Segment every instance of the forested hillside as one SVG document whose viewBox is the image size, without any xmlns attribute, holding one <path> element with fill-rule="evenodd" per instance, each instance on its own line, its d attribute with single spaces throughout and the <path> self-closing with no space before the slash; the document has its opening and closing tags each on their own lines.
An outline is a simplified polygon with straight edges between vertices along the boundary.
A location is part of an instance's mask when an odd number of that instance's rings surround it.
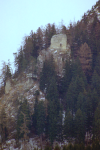
<svg viewBox="0 0 100 150">
<path fill-rule="evenodd" d="M 60 30 L 55 24 L 48 24 L 43 28 L 38 28 L 36 32 L 31 31 L 30 35 L 24 38 L 24 42 L 17 53 L 15 55 L 15 65 L 16 69 L 14 74 L 11 73 L 10 63 L 4 65 L 2 71 L 2 85 L 0 89 L 0 104 L 2 104 L 3 100 L 5 93 L 5 86 L 8 79 L 13 81 L 13 85 L 19 78 L 21 83 L 23 74 L 32 72 L 32 80 L 38 83 L 39 87 L 34 94 L 35 100 L 33 103 L 34 107 L 31 111 L 26 95 L 19 92 L 14 103 L 16 110 L 17 116 L 15 120 L 16 121 L 12 121 L 12 129 L 9 128 L 9 123 L 7 124 L 8 120 L 6 116 L 7 114 L 5 106 L 1 109 L 0 107 L 0 124 L 1 146 L 8 139 L 10 139 L 10 131 L 15 131 L 13 137 L 16 141 L 18 147 L 20 139 L 24 139 L 24 146 L 28 139 L 37 135 L 41 142 L 41 146 L 43 140 L 47 141 L 44 150 L 51 149 L 51 148 L 55 140 L 59 143 L 64 143 L 65 140 L 72 143 L 67 146 L 65 145 L 62 150 L 79 150 L 77 149 L 86 150 L 100 150 L 100 0 L 96 4 L 92 9 L 87 12 L 83 15 L 82 19 L 76 23 L 71 23 L 67 28 L 64 24 Z M 71 56 L 64 62 L 64 66 L 63 70 L 64 72 L 63 77 L 58 75 L 56 68 L 57 67 L 54 59 L 51 54 L 49 58 L 44 60 L 42 69 L 39 73 L 38 68 L 38 57 L 42 50 L 48 50 L 52 36 L 59 33 L 66 34 L 71 50 Z M 45 97 L 45 101 L 39 100 L 39 96 L 42 91 Z M 55 149 L 60 149 L 60 147 L 56 145 Z M 13 101 L 13 97 L 10 102 Z"/>
</svg>

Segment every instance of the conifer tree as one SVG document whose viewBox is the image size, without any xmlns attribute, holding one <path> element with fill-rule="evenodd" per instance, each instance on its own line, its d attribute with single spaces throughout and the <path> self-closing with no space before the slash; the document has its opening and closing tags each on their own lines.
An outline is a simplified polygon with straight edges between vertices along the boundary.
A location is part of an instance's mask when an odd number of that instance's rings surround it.
<svg viewBox="0 0 100 150">
<path fill-rule="evenodd" d="M 35 132 L 37 135 L 37 124 L 38 112 L 38 99 L 36 95 L 36 97 L 34 107 L 34 113 L 32 119 L 32 127 L 35 128 Z"/>
<path fill-rule="evenodd" d="M 77 104 L 77 100 L 79 93 L 84 91 L 85 87 L 85 85 L 83 79 L 78 77 L 78 75 L 76 79 L 72 78 L 72 80 L 69 86 L 68 91 L 66 94 L 65 100 L 66 102 L 66 107 L 69 108 L 70 111 L 72 111 L 72 115 L 75 111 L 76 113 Z"/>
<path fill-rule="evenodd" d="M 37 125 L 38 135 L 42 135 L 44 131 L 45 125 L 45 108 L 43 102 L 44 101 L 40 101 L 38 104 L 38 108 L 37 121 Z"/>
<path fill-rule="evenodd" d="M 52 77 L 56 77 L 55 68 L 54 60 L 52 54 L 48 60 L 45 60 L 44 65 L 43 63 L 43 67 L 40 77 L 40 88 L 43 92 L 44 89 L 46 89 L 46 93 L 50 84 L 51 80 Z"/>
<path fill-rule="evenodd" d="M 65 118 L 64 127 L 64 134 L 66 138 L 70 140 L 70 138 L 74 137 L 75 128 L 74 127 L 74 122 L 73 117 L 71 113 L 71 111 L 67 112 L 65 113 L 67 113 Z"/>
<path fill-rule="evenodd" d="M 11 78 L 12 74 L 11 76 L 11 70 L 10 63 L 9 61 L 7 65 L 6 62 L 3 62 L 1 72 L 0 79 L 1 77 L 1 84 L 5 87 L 7 79 L 10 78 Z"/>
<path fill-rule="evenodd" d="M 85 134 L 85 122 L 84 115 L 80 109 L 78 109 L 76 113 L 75 120 L 75 127 L 76 137 L 76 141 L 77 139 L 79 143 L 82 142 L 84 142 Z"/>
<path fill-rule="evenodd" d="M 100 101 L 98 105 L 98 106 L 95 112 L 94 121 L 94 137 L 98 139 L 99 141 L 100 137 Z"/>
<path fill-rule="evenodd" d="M 94 72 L 92 76 L 91 86 L 93 90 L 94 88 L 97 92 L 98 96 L 100 96 L 100 77 L 94 69 Z"/>
<path fill-rule="evenodd" d="M 23 135 L 23 139 L 22 137 L 24 144 L 24 149 L 28 150 L 27 149 L 27 147 L 26 143 L 29 138 L 28 136 L 29 130 L 27 126 L 27 122 L 31 120 L 26 120 L 28 119 L 30 119 L 26 117 L 26 114 L 22 113 L 24 112 L 21 112 L 24 118 L 23 117 L 23 122 L 20 128 L 20 133 L 24 134 Z"/>
<path fill-rule="evenodd" d="M 39 27 L 37 30 L 37 34 L 36 32 L 37 38 L 37 44 L 39 51 L 42 50 L 43 46 L 43 32 L 41 28 Z"/>
<path fill-rule="evenodd" d="M 1 147 L 3 142 L 4 143 L 6 141 L 7 137 L 7 119 L 6 115 L 5 110 L 6 109 L 2 108 L 0 116 L 0 127 L 1 141 Z"/>
<path fill-rule="evenodd" d="M 38 104 L 38 108 L 37 121 L 37 130 L 38 134 L 40 137 L 41 145 L 41 149 L 42 147 L 42 136 L 45 130 L 45 110 L 44 106 L 43 101 L 40 101 Z"/>
<path fill-rule="evenodd" d="M 48 103 L 48 131 L 49 137 L 51 142 L 53 142 L 56 137 L 58 133 L 57 134 L 59 123 L 58 119 L 59 120 L 60 105 L 58 94 L 56 82 L 54 77 L 52 77 L 51 82 L 51 83 L 48 89 L 46 99 L 47 97 Z M 56 125 L 56 129 L 55 127 Z"/>
<path fill-rule="evenodd" d="M 20 132 L 20 128 L 24 122 L 24 115 L 21 113 L 24 113 L 26 118 L 29 120 L 26 124 L 26 125 L 30 130 L 30 121 L 31 121 L 29 107 L 26 99 L 24 99 L 24 101 L 21 105 L 18 111 L 17 122 L 17 134 L 18 138 L 17 136 L 18 139 L 22 137 L 23 137 L 23 133 Z"/>
<path fill-rule="evenodd" d="M 64 98 L 64 96 L 67 91 L 72 77 L 71 68 L 70 62 L 67 60 L 65 66 L 64 71 L 65 71 L 63 79 L 62 77 L 61 86 L 59 87 L 59 91 L 63 96 Z"/>
</svg>

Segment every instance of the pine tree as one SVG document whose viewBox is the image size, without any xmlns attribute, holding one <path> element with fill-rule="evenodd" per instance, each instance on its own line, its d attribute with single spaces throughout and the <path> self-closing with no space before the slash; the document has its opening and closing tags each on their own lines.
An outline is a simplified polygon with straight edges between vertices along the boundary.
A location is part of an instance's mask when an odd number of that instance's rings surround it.
<svg viewBox="0 0 100 150">
<path fill-rule="evenodd" d="M 38 99 L 36 95 L 36 97 L 34 107 L 34 113 L 32 117 L 32 126 L 35 130 L 36 135 L 38 133 L 37 130 L 37 125 L 38 113 Z"/>
<path fill-rule="evenodd" d="M 70 140 L 70 138 L 74 137 L 74 131 L 75 133 L 74 129 L 75 131 L 74 126 L 74 122 L 73 117 L 70 111 L 69 112 L 65 112 L 67 113 L 65 118 L 64 127 L 64 134 L 66 138 Z"/>
<path fill-rule="evenodd" d="M 24 117 L 22 113 L 24 113 L 26 118 L 29 120 L 26 124 L 29 129 L 30 129 L 31 124 L 30 123 L 31 120 L 30 115 L 29 107 L 26 99 L 24 99 L 24 101 L 21 105 L 18 111 L 17 122 L 17 137 L 18 139 L 22 137 L 23 137 L 23 133 L 20 132 L 20 128 L 24 122 Z"/>
<path fill-rule="evenodd" d="M 56 138 L 57 134 L 57 125 L 58 119 L 58 115 L 55 109 L 55 105 L 53 101 L 50 101 L 48 107 L 48 130 L 49 138 L 52 144 L 53 142 Z"/>
<path fill-rule="evenodd" d="M 80 144 L 80 142 L 84 142 L 85 134 L 85 120 L 84 115 L 80 109 L 78 109 L 76 113 L 75 119 L 75 123 L 76 129 L 75 127 L 76 137 L 76 141 L 77 139 Z"/>
<path fill-rule="evenodd" d="M 52 77 L 51 81 L 50 79 L 51 83 L 48 89 L 46 99 L 47 97 L 48 103 L 48 132 L 51 143 L 53 142 L 56 137 L 58 133 L 57 134 L 59 123 L 59 118 L 60 104 L 58 94 L 56 82 L 54 77 Z M 56 129 L 55 127 L 56 125 Z"/>
<path fill-rule="evenodd" d="M 43 101 L 40 101 L 38 104 L 38 108 L 37 121 L 37 125 L 38 135 L 39 135 L 43 134 L 45 126 L 45 109 Z"/>
<path fill-rule="evenodd" d="M 38 52 L 39 48 L 39 44 L 38 46 L 39 43 L 37 43 L 37 37 L 36 33 L 31 33 L 32 35 L 31 34 L 33 47 L 31 54 L 34 58 L 37 58 L 38 56 L 39 50 Z"/>
<path fill-rule="evenodd" d="M 41 150 L 42 148 L 42 136 L 45 130 L 45 109 L 43 101 L 40 101 L 38 104 L 38 108 L 37 121 L 37 129 L 38 135 L 40 136 L 41 146 Z"/>
<path fill-rule="evenodd" d="M 80 109 L 83 111 L 81 112 L 86 112 L 86 97 L 84 93 L 82 92 L 80 92 L 77 99 L 77 110 Z"/>
<path fill-rule="evenodd" d="M 96 137 L 99 141 L 100 137 L 100 101 L 98 105 L 98 106 L 95 112 L 94 121 L 94 137 Z"/>
<path fill-rule="evenodd" d="M 0 127 L 1 141 L 1 147 L 3 142 L 4 143 L 6 141 L 7 137 L 7 119 L 6 115 L 5 110 L 6 109 L 2 108 L 0 116 Z"/>
<path fill-rule="evenodd" d="M 46 93 L 50 84 L 51 80 L 52 77 L 56 77 L 55 68 L 54 60 L 52 54 L 49 59 L 50 60 L 45 60 L 44 65 L 43 63 L 43 67 L 40 77 L 40 88 L 43 92 L 44 89 L 46 89 Z"/>
<path fill-rule="evenodd" d="M 1 82 L 2 86 L 4 86 L 5 87 L 7 79 L 9 78 L 10 79 L 12 75 L 11 74 L 11 70 L 10 63 L 9 60 L 7 65 L 6 62 L 3 62 L 1 72 L 0 79 L 1 77 Z"/>
<path fill-rule="evenodd" d="M 94 69 L 94 72 L 92 76 L 91 86 L 93 90 L 94 88 L 97 92 L 98 96 L 100 96 L 100 77 Z"/>
<path fill-rule="evenodd" d="M 77 101 L 79 93 L 84 91 L 85 87 L 85 85 L 83 79 L 78 77 L 78 75 L 76 79 L 72 78 L 72 80 L 70 84 L 67 92 L 66 95 L 65 99 L 66 103 L 66 108 L 69 108 L 70 111 L 72 111 L 72 115 L 75 111 L 76 113 Z"/>
<path fill-rule="evenodd" d="M 61 86 L 59 88 L 61 89 L 59 89 L 61 94 L 63 95 L 63 98 L 68 89 L 72 76 L 70 64 L 70 61 L 69 63 L 67 59 L 64 70 L 65 71 L 64 76 L 62 79 Z"/>
<path fill-rule="evenodd" d="M 22 137 L 24 144 L 24 149 L 27 150 L 27 146 L 26 143 L 28 139 L 29 141 L 28 132 L 29 134 L 29 130 L 27 126 L 27 122 L 31 120 L 26 120 L 30 118 L 27 118 L 25 114 L 22 112 L 21 112 L 24 118 L 23 117 L 23 122 L 20 128 L 20 133 L 24 134 L 23 135 L 23 139 Z"/>
<path fill-rule="evenodd" d="M 36 32 L 37 38 L 37 44 L 39 51 L 43 49 L 43 32 L 41 28 L 39 27 L 37 30 L 37 34 Z"/>
</svg>

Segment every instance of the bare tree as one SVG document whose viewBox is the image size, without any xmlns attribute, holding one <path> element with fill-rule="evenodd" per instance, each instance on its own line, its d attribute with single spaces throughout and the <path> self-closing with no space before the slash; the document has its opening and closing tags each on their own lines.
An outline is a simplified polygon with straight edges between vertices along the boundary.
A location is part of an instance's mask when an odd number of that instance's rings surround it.
<svg viewBox="0 0 100 150">
<path fill-rule="evenodd" d="M 88 71 L 88 74 L 91 70 L 92 59 L 92 55 L 91 50 L 89 47 L 87 43 L 83 43 L 85 44 L 82 44 L 78 53 L 79 55 L 79 59 L 81 63 L 82 69 L 83 70 L 86 75 Z"/>
</svg>

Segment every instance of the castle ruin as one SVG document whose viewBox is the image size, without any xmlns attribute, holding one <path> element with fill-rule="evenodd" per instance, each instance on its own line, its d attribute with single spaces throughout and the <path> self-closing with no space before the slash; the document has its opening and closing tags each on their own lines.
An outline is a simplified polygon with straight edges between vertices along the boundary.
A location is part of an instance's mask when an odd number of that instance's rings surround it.
<svg viewBox="0 0 100 150">
<path fill-rule="evenodd" d="M 50 49 L 61 49 L 61 51 L 65 51 L 67 47 L 67 38 L 66 34 L 57 34 L 59 35 L 55 35 L 51 38 L 51 42 Z"/>
</svg>

